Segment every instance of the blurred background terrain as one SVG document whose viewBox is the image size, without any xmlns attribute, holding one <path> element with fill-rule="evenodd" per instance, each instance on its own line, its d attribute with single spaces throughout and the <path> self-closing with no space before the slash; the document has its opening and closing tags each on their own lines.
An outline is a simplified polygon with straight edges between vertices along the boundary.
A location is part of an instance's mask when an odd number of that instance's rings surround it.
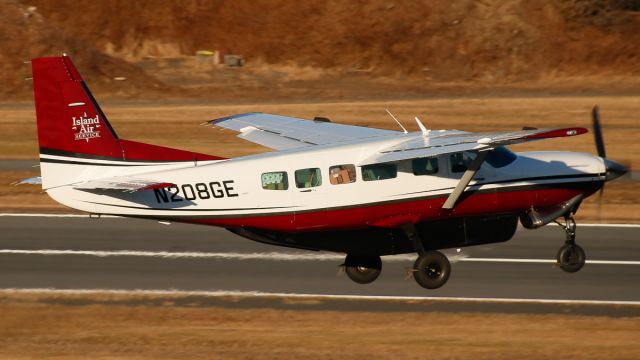
<svg viewBox="0 0 640 360">
<path fill-rule="evenodd" d="M 389 107 L 412 131 L 417 128 L 407 120 L 419 114 L 430 127 L 478 131 L 518 129 L 522 127 L 589 126 L 589 110 L 595 103 L 601 106 L 608 155 L 638 170 L 640 163 L 640 120 L 640 0 L 492 0 L 372 1 L 198 0 L 168 1 L 0 0 L 0 125 L 4 134 L 0 147 L 0 208 L 4 210 L 66 211 L 33 187 L 9 187 L 9 182 L 38 172 L 15 161 L 35 161 L 38 155 L 29 65 L 24 62 L 34 57 L 69 53 L 121 137 L 225 156 L 238 156 L 267 150 L 235 138 L 231 132 L 201 128 L 196 125 L 212 118 L 248 111 L 262 111 L 309 118 L 322 115 L 338 122 L 396 129 L 383 110 Z M 623 180 L 612 183 L 603 199 L 592 198 L 580 212 L 589 220 L 640 222 L 639 183 Z M 566 140 L 553 140 L 518 146 L 515 150 L 559 150 L 595 152 L 592 136 L 586 135 Z"/>
<path fill-rule="evenodd" d="M 640 72 L 640 0 L 509 0 L 361 1 L 313 0 L 297 2 L 283 0 L 185 1 L 141 0 L 137 1 L 47 0 L 5 0 L 0 3 L 0 69 L 3 79 L 0 95 L 7 99 L 30 99 L 31 85 L 23 80 L 30 70 L 22 62 L 34 57 L 55 55 L 65 52 L 71 54 L 96 93 L 113 98 L 172 96 L 193 98 L 232 99 L 236 96 L 258 98 L 291 97 L 402 96 L 441 93 L 460 94 L 477 88 L 508 89 L 513 87 L 602 93 L 637 91 Z M 193 55 L 200 50 L 242 55 L 246 61 L 245 70 L 232 72 L 213 66 L 200 66 Z M 363 88 L 371 82 L 379 86 Z"/>
</svg>

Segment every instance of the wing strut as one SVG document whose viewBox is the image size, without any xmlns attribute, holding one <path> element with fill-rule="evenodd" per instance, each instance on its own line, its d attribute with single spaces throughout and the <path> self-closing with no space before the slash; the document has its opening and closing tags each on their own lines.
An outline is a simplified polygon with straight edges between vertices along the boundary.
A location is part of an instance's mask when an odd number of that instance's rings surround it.
<svg viewBox="0 0 640 360">
<path fill-rule="evenodd" d="M 468 168 L 465 172 L 461 178 L 453 191 L 449 196 L 443 205 L 443 209 L 453 209 L 456 203 L 459 199 L 468 185 L 475 175 L 480 168 L 485 159 L 488 154 L 488 151 L 480 151 L 477 156 L 470 164 Z"/>
</svg>

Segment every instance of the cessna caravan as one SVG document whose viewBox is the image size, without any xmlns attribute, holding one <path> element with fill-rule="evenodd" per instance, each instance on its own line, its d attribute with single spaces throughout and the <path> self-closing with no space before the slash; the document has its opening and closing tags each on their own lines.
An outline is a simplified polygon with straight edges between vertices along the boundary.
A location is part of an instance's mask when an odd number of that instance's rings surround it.
<svg viewBox="0 0 640 360">
<path fill-rule="evenodd" d="M 585 251 L 576 243 L 574 215 L 583 200 L 626 171 L 623 166 L 606 158 L 596 108 L 593 113 L 598 155 L 554 151 L 513 153 L 506 146 L 530 141 L 586 134 L 585 128 L 540 129 L 530 128 L 515 131 L 478 133 L 454 130 L 429 130 L 416 118 L 420 132 L 396 131 L 336 124 L 323 117 L 310 120 L 260 113 L 239 114 L 208 121 L 208 125 L 236 131 L 240 138 L 268 147 L 275 151 L 231 159 L 120 139 L 86 85 L 69 56 L 32 59 L 42 189 L 62 205 L 93 214 L 101 214 L 218 226 L 251 240 L 285 247 L 345 253 L 344 269 L 349 278 L 360 284 L 372 283 L 382 271 L 381 255 L 417 253 L 412 273 L 417 283 L 427 289 L 437 289 L 446 283 L 452 270 L 449 260 L 439 250 L 502 242 L 512 239 L 518 223 L 531 230 L 560 219 L 566 236 L 556 258 L 561 269 L 571 273 L 580 270 L 585 262 Z"/>
</svg>

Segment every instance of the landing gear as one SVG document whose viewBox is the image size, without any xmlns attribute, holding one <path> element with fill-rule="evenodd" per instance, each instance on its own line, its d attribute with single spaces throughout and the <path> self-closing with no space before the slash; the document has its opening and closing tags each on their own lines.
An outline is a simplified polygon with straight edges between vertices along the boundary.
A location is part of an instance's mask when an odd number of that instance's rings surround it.
<svg viewBox="0 0 640 360">
<path fill-rule="evenodd" d="M 436 289 L 444 285 L 447 281 L 451 272 L 451 266 L 446 256 L 440 252 L 436 251 L 428 251 L 419 255 L 414 264 L 413 273 L 414 278 L 419 285 L 427 289 Z"/>
<path fill-rule="evenodd" d="M 348 254 L 345 259 L 344 268 L 347 275 L 354 282 L 361 284 L 368 284 L 377 279 L 381 272 L 382 264 L 381 260 L 379 256 L 363 255 L 358 255 Z"/>
<path fill-rule="evenodd" d="M 451 266 L 446 256 L 440 252 L 436 251 L 425 251 L 424 247 L 417 230 L 413 224 L 407 223 L 402 226 L 402 230 L 412 243 L 419 256 L 415 262 L 412 271 L 415 281 L 424 288 L 429 289 L 437 289 L 444 285 L 449 279 L 451 272 Z"/>
<path fill-rule="evenodd" d="M 555 221 L 565 230 L 566 238 L 565 243 L 559 250 L 557 256 L 557 263 L 563 271 L 570 273 L 574 273 L 580 270 L 585 265 L 586 257 L 584 250 L 580 246 L 575 243 L 576 229 L 576 224 L 571 214 L 567 214 L 565 217 L 565 224 Z"/>
<path fill-rule="evenodd" d="M 560 268 L 566 272 L 570 273 L 574 273 L 580 270 L 584 266 L 586 259 L 585 252 L 579 245 L 575 244 L 564 244 L 559 250 L 557 256 L 557 260 Z"/>
</svg>

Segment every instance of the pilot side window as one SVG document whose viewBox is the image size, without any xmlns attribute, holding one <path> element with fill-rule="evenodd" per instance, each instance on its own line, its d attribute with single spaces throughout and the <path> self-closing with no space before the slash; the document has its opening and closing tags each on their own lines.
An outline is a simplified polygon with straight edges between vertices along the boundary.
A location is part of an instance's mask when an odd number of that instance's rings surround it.
<svg viewBox="0 0 640 360">
<path fill-rule="evenodd" d="M 413 174 L 418 176 L 427 175 L 432 175 L 438 173 L 439 170 L 438 159 L 434 157 L 428 158 L 417 158 L 412 160 L 412 166 Z"/>
<path fill-rule="evenodd" d="M 471 152 L 464 152 L 460 153 L 455 153 L 450 155 L 450 159 L 451 171 L 452 173 L 456 173 L 465 172 L 470 164 L 476 156 L 476 154 Z"/>
<path fill-rule="evenodd" d="M 306 169 L 295 170 L 295 180 L 297 188 L 308 188 L 320 186 L 322 184 L 321 173 L 319 168 L 310 168 Z"/>
<path fill-rule="evenodd" d="M 262 184 L 262 188 L 268 190 L 288 190 L 288 180 L 287 173 L 283 171 L 278 172 L 271 172 L 263 173 L 261 177 Z"/>
<path fill-rule="evenodd" d="M 397 166 L 394 164 L 376 164 L 372 165 L 367 165 L 362 167 L 362 177 L 364 181 L 372 181 L 389 179 L 397 177 Z"/>
<path fill-rule="evenodd" d="M 355 166 L 350 164 L 343 165 L 339 165 L 330 167 L 329 172 L 330 179 L 330 183 L 334 185 L 339 184 L 343 184 L 352 183 L 356 181 L 356 175 Z"/>
</svg>

